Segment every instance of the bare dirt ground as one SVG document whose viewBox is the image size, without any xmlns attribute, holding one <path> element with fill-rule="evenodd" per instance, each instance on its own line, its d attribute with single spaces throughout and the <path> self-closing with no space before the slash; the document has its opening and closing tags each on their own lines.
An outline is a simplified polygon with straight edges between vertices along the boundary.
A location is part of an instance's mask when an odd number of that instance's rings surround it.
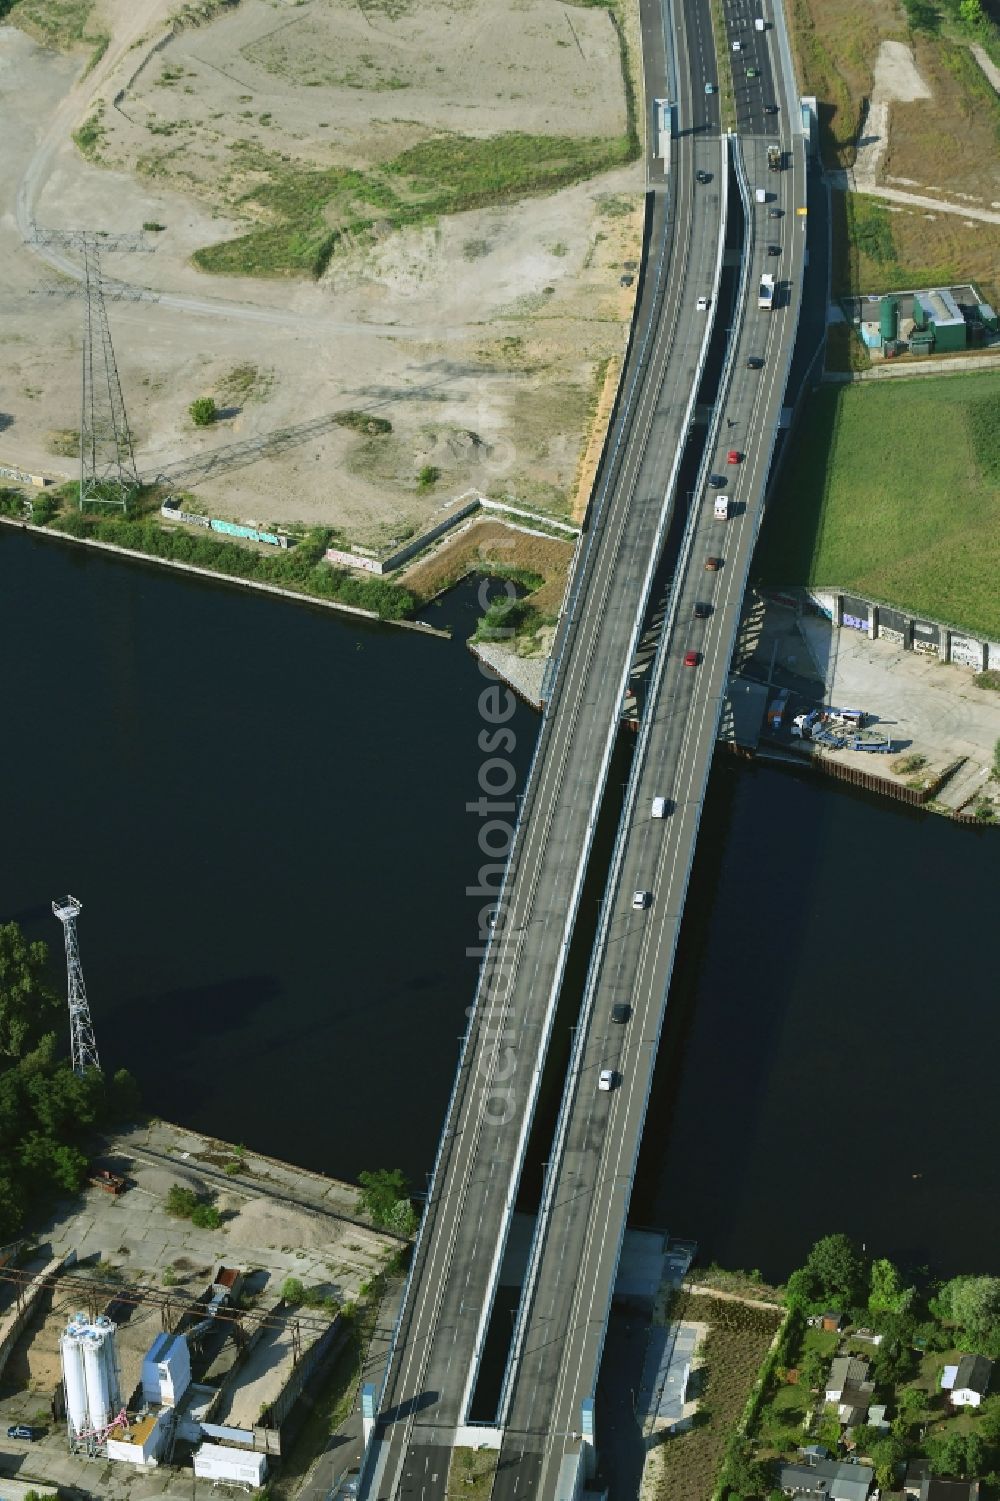
<svg viewBox="0 0 1000 1501">
<path fill-rule="evenodd" d="M 82 307 L 73 282 L 80 268 L 68 252 L 23 245 L 29 224 L 127 231 L 158 222 L 154 255 L 105 254 L 106 275 L 150 290 L 151 297 L 109 304 L 109 319 L 142 475 L 165 475 L 214 514 L 269 523 L 334 526 L 351 541 L 377 547 L 417 529 L 445 497 L 468 488 L 569 514 L 607 360 L 621 355 L 633 292 L 618 286 L 624 260 L 637 258 L 641 231 L 641 168 L 630 165 L 544 197 L 451 215 L 339 249 L 320 281 L 208 276 L 191 263 L 192 252 L 245 231 L 259 211 L 239 200 L 246 182 L 230 169 L 237 143 L 304 168 L 367 167 L 447 129 L 481 136 L 514 129 L 565 136 L 621 135 L 626 117 L 617 41 L 604 10 L 527 0 L 511 15 L 486 0 L 399 0 L 362 9 L 343 0 L 309 0 L 299 5 L 250 0 L 206 25 L 184 28 L 132 78 L 165 28 L 173 0 L 98 0 L 90 27 L 113 37 L 105 58 L 83 79 L 84 56 L 53 54 L 11 27 L 0 28 L 0 110 L 9 124 L 0 163 L 0 243 L 5 265 L 2 340 L 7 376 L 0 426 L 0 462 L 68 479 L 77 418 Z M 391 435 L 370 440 L 333 423 L 345 408 L 369 410 L 392 421 Z M 214 394 L 227 416 L 209 430 L 194 430 L 186 409 L 201 394 Z M 102 127 L 95 161 L 84 161 L 70 134 L 94 117 Z M 436 483 L 419 487 L 417 474 L 425 465 L 441 471 Z M 277 433 L 280 451 L 257 450 Z"/>
</svg>

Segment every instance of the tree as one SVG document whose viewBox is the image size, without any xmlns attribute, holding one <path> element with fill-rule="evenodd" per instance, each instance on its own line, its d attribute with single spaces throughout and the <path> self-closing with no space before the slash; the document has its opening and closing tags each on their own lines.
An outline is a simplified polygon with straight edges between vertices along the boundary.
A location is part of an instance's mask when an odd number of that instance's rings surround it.
<svg viewBox="0 0 1000 1501">
<path fill-rule="evenodd" d="M 900 1275 L 894 1264 L 887 1257 L 873 1260 L 870 1276 L 869 1309 L 874 1312 L 904 1313 L 909 1307 L 915 1296 L 915 1288 L 902 1286 Z"/>
<path fill-rule="evenodd" d="M 981 0 L 960 0 L 959 13 L 962 21 L 968 26 L 976 28 L 981 27 L 984 20 Z"/>
<path fill-rule="evenodd" d="M 218 410 L 214 397 L 205 396 L 196 399 L 189 405 L 189 414 L 195 426 L 204 427 L 211 425 L 216 419 L 218 415 Z"/>
<path fill-rule="evenodd" d="M 745 1444 L 733 1449 L 727 1458 L 724 1473 L 725 1483 L 730 1493 L 730 1501 L 734 1501 L 734 1493 L 744 1497 L 760 1496 L 769 1486 L 769 1478 L 764 1465 L 755 1459 L 752 1448 Z"/>
<path fill-rule="evenodd" d="M 357 1203 L 357 1212 L 368 1214 L 377 1226 L 396 1228 L 393 1218 L 399 1216 L 400 1212 L 397 1207 L 401 1202 L 409 1208 L 408 1184 L 402 1170 L 382 1170 L 359 1173 L 359 1182 L 361 1189 Z"/>
<path fill-rule="evenodd" d="M 795 1270 L 789 1277 L 785 1287 L 785 1302 L 789 1308 L 802 1312 L 808 1312 L 818 1296 L 816 1279 L 807 1267 L 803 1267 Z"/>
<path fill-rule="evenodd" d="M 864 1281 L 864 1268 L 862 1259 L 853 1241 L 846 1234 L 833 1234 L 822 1238 L 815 1243 L 807 1258 L 806 1269 L 810 1274 L 821 1298 L 845 1306 L 857 1304 Z"/>
<path fill-rule="evenodd" d="M 937 1302 L 942 1315 L 960 1326 L 970 1343 L 985 1346 L 1000 1338 L 1000 1278 L 985 1276 L 959 1276 L 946 1283 L 941 1290 Z"/>
<path fill-rule="evenodd" d="M 300 1279 L 293 1277 L 287 1277 L 283 1283 L 281 1294 L 283 1300 L 291 1307 L 296 1308 L 302 1305 L 305 1299 L 305 1289 Z"/>
<path fill-rule="evenodd" d="M 829 1360 L 819 1349 L 811 1348 L 806 1354 L 801 1364 L 799 1374 L 800 1384 L 806 1387 L 810 1391 L 818 1389 L 824 1381 L 829 1364 Z"/>
<path fill-rule="evenodd" d="M 196 1228 L 215 1229 L 221 1228 L 222 1218 L 220 1211 L 214 1206 L 203 1201 L 197 1204 L 191 1214 L 191 1222 Z"/>
<path fill-rule="evenodd" d="M 937 1446 L 932 1456 L 932 1462 L 935 1472 L 942 1475 L 962 1476 L 966 1473 L 967 1456 L 966 1436 L 953 1432 L 946 1435 Z"/>
<path fill-rule="evenodd" d="M 891 1434 L 881 1438 L 876 1444 L 872 1445 L 869 1457 L 874 1465 L 878 1486 L 883 1492 L 894 1489 L 896 1465 L 906 1457 L 907 1447 L 903 1441 Z"/>
<path fill-rule="evenodd" d="M 17 923 L 0 924 L 0 1055 L 18 1060 L 54 1017 L 61 1003 L 45 982 L 44 973 L 47 960 L 47 949 L 44 943 L 27 941 Z"/>
</svg>

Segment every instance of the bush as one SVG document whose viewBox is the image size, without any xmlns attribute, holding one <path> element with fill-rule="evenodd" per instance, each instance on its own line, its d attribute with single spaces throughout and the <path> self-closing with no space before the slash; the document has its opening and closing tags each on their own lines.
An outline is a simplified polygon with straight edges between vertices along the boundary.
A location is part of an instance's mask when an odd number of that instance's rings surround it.
<svg viewBox="0 0 1000 1501">
<path fill-rule="evenodd" d="M 281 1293 L 282 1299 L 291 1307 L 296 1308 L 301 1306 L 305 1300 L 305 1289 L 300 1279 L 289 1276 L 283 1283 Z"/>
<path fill-rule="evenodd" d="M 425 465 L 420 470 L 418 474 L 418 488 L 422 493 L 431 488 L 441 478 L 441 472 L 438 467 L 431 465 Z"/>
<path fill-rule="evenodd" d="M 190 1219 L 199 1202 L 199 1198 L 194 1190 L 177 1185 L 173 1185 L 168 1191 L 166 1203 L 167 1212 L 176 1217 Z"/>
<path fill-rule="evenodd" d="M 209 1229 L 217 1229 L 221 1227 L 222 1219 L 220 1211 L 214 1206 L 204 1202 L 199 1202 L 191 1214 L 191 1222 L 195 1227 Z"/>
<path fill-rule="evenodd" d="M 366 436 L 386 435 L 392 431 L 392 425 L 389 420 L 371 415 L 357 410 L 346 410 L 336 414 L 334 418 L 336 424 L 350 429 Z"/>
<path fill-rule="evenodd" d="M 210 425 L 217 419 L 218 409 L 214 398 L 207 396 L 195 399 L 189 406 L 189 414 L 195 426 L 205 427 Z"/>
</svg>

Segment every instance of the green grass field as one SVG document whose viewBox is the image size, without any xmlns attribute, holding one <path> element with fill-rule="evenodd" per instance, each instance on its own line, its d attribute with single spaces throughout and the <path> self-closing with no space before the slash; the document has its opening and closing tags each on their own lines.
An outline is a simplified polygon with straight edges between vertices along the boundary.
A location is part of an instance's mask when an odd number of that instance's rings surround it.
<svg viewBox="0 0 1000 1501">
<path fill-rule="evenodd" d="M 757 581 L 772 585 L 844 586 L 890 604 L 1000 639 L 1000 379 L 1000 372 L 886 381 L 819 390 L 808 400 L 763 530 L 753 569 Z"/>
<path fill-rule="evenodd" d="M 376 220 L 394 228 L 430 222 L 436 217 L 551 192 L 618 166 L 635 157 L 637 147 L 630 136 L 609 139 L 544 136 L 512 132 L 481 140 L 456 134 L 442 135 L 409 148 L 383 166 L 365 173 L 345 168 L 312 169 L 298 166 L 244 142 L 231 152 L 235 178 L 250 182 L 234 199 L 235 206 L 246 205 L 267 215 L 268 222 L 234 239 L 196 251 L 193 260 L 203 270 L 215 273 L 258 276 L 321 275 L 342 237 L 368 234 Z"/>
</svg>

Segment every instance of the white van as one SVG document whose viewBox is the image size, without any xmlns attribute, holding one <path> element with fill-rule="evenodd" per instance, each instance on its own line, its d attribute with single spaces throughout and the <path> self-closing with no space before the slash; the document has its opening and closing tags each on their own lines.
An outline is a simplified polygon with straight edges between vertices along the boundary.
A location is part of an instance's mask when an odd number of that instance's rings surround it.
<svg viewBox="0 0 1000 1501">
<path fill-rule="evenodd" d="M 652 800 L 651 815 L 652 819 L 663 819 L 666 815 L 666 797 L 658 796 Z"/>
<path fill-rule="evenodd" d="M 730 502 L 728 497 L 724 496 L 716 496 L 714 500 L 714 520 L 728 520 L 730 512 Z"/>
</svg>

